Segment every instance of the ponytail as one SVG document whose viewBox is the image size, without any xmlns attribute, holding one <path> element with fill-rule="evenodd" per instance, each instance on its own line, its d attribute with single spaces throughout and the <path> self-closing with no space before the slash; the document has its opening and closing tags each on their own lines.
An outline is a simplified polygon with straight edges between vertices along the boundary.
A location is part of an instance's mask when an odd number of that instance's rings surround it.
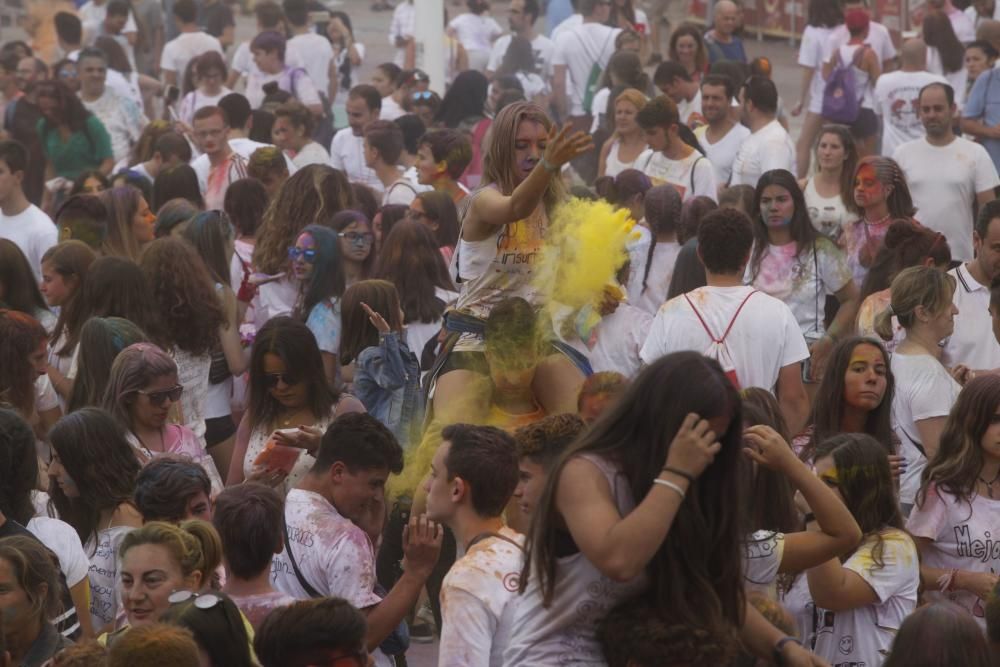
<svg viewBox="0 0 1000 667">
<path fill-rule="evenodd" d="M 874 323 L 874 329 L 881 339 L 888 342 L 894 339 L 894 329 L 892 319 L 894 315 L 891 305 L 876 315 Z"/>
</svg>

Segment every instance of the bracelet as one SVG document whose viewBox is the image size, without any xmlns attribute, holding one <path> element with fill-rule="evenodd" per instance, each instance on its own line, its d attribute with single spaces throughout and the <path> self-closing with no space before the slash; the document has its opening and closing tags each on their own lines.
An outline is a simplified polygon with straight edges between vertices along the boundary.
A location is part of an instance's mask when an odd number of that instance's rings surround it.
<svg viewBox="0 0 1000 667">
<path fill-rule="evenodd" d="M 677 493 L 680 497 L 682 501 L 685 499 L 686 495 L 685 491 L 678 485 L 668 480 L 661 479 L 656 477 L 653 481 L 654 484 L 658 484 L 669 488 Z"/>
<path fill-rule="evenodd" d="M 807 524 L 813 522 L 817 521 L 816 520 L 814 513 L 810 512 L 804 515 L 804 523 Z"/>
<path fill-rule="evenodd" d="M 691 484 L 693 485 L 695 481 L 695 477 L 689 473 L 670 466 L 664 466 L 661 471 L 669 472 L 679 476 L 687 480 Z"/>
<path fill-rule="evenodd" d="M 789 636 L 784 636 L 775 643 L 773 650 L 773 659 L 776 664 L 781 665 L 785 665 L 785 659 L 783 653 L 784 647 L 789 643 L 794 643 L 802 647 L 802 642 L 797 638 Z"/>
<path fill-rule="evenodd" d="M 539 164 L 547 171 L 554 174 L 560 170 L 560 166 L 551 163 L 545 158 L 543 156 Z"/>
</svg>

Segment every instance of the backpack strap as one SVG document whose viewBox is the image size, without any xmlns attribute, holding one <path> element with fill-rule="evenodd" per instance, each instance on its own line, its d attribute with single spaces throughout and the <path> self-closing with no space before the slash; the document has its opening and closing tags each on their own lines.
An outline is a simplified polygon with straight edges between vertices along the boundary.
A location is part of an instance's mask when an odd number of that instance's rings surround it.
<svg viewBox="0 0 1000 667">
<path fill-rule="evenodd" d="M 699 320 L 704 329 L 714 343 L 721 345 L 724 344 L 727 337 L 744 306 L 752 295 L 759 291 L 755 289 L 748 293 L 740 304 L 735 312 L 720 339 L 716 337 L 705 321 L 701 314 L 690 299 L 687 293 L 683 295 L 686 300 Z"/>
</svg>

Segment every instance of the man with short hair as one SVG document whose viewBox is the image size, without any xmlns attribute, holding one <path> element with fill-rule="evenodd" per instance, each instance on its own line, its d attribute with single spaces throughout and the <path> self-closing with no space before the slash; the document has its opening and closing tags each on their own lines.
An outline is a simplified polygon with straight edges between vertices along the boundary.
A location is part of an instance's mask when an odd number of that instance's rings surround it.
<svg viewBox="0 0 1000 667">
<path fill-rule="evenodd" d="M 949 272 L 956 280 L 957 284 L 953 296 L 953 302 L 958 311 L 954 318 L 954 331 L 945 344 L 941 356 L 941 362 L 951 369 L 961 364 L 974 372 L 994 372 L 1000 369 L 1000 345 L 992 334 L 992 319 L 990 315 L 990 289 L 1000 274 L 1000 200 L 991 200 L 981 207 L 973 232 L 974 259 L 958 266 Z"/>
<path fill-rule="evenodd" d="M 254 652 L 262 667 L 310 667 L 316 665 L 329 665 L 339 667 L 365 667 L 367 659 L 366 640 L 367 626 L 364 615 L 356 609 L 347 601 L 337 598 L 324 598 L 315 600 L 303 601 L 275 610 L 262 624 L 254 638 Z M 349 658 L 354 664 L 341 664 Z"/>
<path fill-rule="evenodd" d="M 350 89 L 346 105 L 349 127 L 339 130 L 333 137 L 330 147 L 330 166 L 345 172 L 349 180 L 372 188 L 380 194 L 383 189 L 382 182 L 371 168 L 366 165 L 364 154 L 364 145 L 363 128 L 378 118 L 381 107 L 381 97 L 376 89 L 368 84 L 360 84 Z"/>
<path fill-rule="evenodd" d="M 253 153 L 260 148 L 274 148 L 273 144 L 259 142 L 248 138 L 253 124 L 252 110 L 246 97 L 239 93 L 230 93 L 219 100 L 218 105 L 224 112 L 229 129 L 227 134 L 229 145 L 233 152 L 238 154 L 248 161 Z M 294 174 L 297 169 L 289 157 L 285 154 L 285 162 L 290 174 Z M 192 166 L 198 171 L 198 161 L 203 158 L 199 157 Z"/>
<path fill-rule="evenodd" d="M 88 0 L 78 9 L 78 15 L 84 32 L 96 30 L 105 23 L 110 5 L 109 0 Z M 130 10 L 120 32 L 132 46 L 138 38 L 138 28 L 135 20 Z"/>
<path fill-rule="evenodd" d="M 307 0 L 283 0 L 283 9 L 291 31 L 291 35 L 286 43 L 286 56 L 293 56 L 292 60 L 302 66 L 321 96 L 330 99 L 330 67 L 334 57 L 334 53 L 330 41 L 325 35 L 317 34 L 309 22 L 309 4 Z M 340 76 L 336 71 L 334 76 Z"/>
<path fill-rule="evenodd" d="M 179 35 L 165 44 L 161 57 L 160 65 L 165 84 L 182 86 L 182 79 L 191 60 L 209 51 L 215 51 L 224 56 L 224 52 L 218 39 L 202 31 L 197 22 L 197 6 L 194 0 L 176 0 L 173 9 L 173 18 L 180 31 Z"/>
<path fill-rule="evenodd" d="M 128 0 L 109 0 L 104 20 L 97 24 L 84 25 L 84 45 L 93 46 L 99 37 L 109 37 L 121 46 L 132 68 L 136 67 L 134 48 L 138 36 L 138 32 L 125 33 L 124 28 L 130 16 L 130 6 Z"/>
<path fill-rule="evenodd" d="M 295 603 L 295 598 L 272 587 L 271 582 L 273 559 L 285 549 L 282 527 L 283 500 L 276 490 L 259 483 L 246 483 L 226 488 L 216 497 L 212 522 L 220 537 L 227 576 L 223 590 L 234 602 L 256 630 L 272 610 Z"/>
<path fill-rule="evenodd" d="M 233 151 L 227 139 L 229 126 L 225 113 L 219 106 L 207 106 L 196 111 L 193 120 L 193 134 L 196 143 L 203 154 L 191 164 L 197 175 L 207 210 L 217 209 L 222 210 L 226 191 L 231 183 L 247 176 L 247 159 Z"/>
<path fill-rule="evenodd" d="M 900 145 L 892 155 L 905 174 L 914 205 L 923 224 L 944 234 L 949 244 L 954 259 L 965 261 L 973 260 L 973 206 L 975 201 L 981 207 L 994 198 L 994 188 L 1000 185 L 997 170 L 985 148 L 981 145 L 955 135 L 953 130 L 956 108 L 953 89 L 946 83 L 931 83 L 921 90 L 918 97 L 920 119 L 927 136 Z"/>
<path fill-rule="evenodd" d="M 208 34 L 217 38 L 225 50 L 234 43 L 235 22 L 229 0 L 204 0 L 200 18 L 204 31 Z"/>
<path fill-rule="evenodd" d="M 655 86 L 665 95 L 672 99 L 677 106 L 680 121 L 693 130 L 705 122 L 702 112 L 702 97 L 698 82 L 693 79 L 682 64 L 674 61 L 665 61 L 659 65 L 655 71 L 653 81 Z"/>
<path fill-rule="evenodd" d="M 440 593 L 442 621 L 438 663 L 440 667 L 464 667 L 470 665 L 500 665 L 510 636 L 512 612 L 523 562 L 523 536 L 504 524 L 503 512 L 518 482 L 518 466 L 513 437 L 496 427 L 453 424 L 443 428 L 441 445 L 436 449 L 425 486 L 428 518 L 442 523 L 451 529 L 463 555 L 455 561 L 444 579 Z"/>
<path fill-rule="evenodd" d="M 83 25 L 79 17 L 69 12 L 61 11 L 56 13 L 53 19 L 58 46 L 63 56 L 67 59 L 75 62 L 83 43 Z"/>
<path fill-rule="evenodd" d="M 734 160 L 730 184 L 735 185 L 745 184 L 755 188 L 762 174 L 773 169 L 785 169 L 795 175 L 795 147 L 787 131 L 777 120 L 778 94 L 774 83 L 770 79 L 753 75 L 740 88 L 743 122 L 751 131 L 751 135 L 744 140 Z"/>
<path fill-rule="evenodd" d="M 287 157 L 282 150 L 273 145 L 255 149 L 247 161 L 247 176 L 260 181 L 267 193 L 269 200 L 273 200 L 290 174 L 287 163 Z"/>
<path fill-rule="evenodd" d="M 428 131 L 419 141 L 417 156 L 417 168 L 418 180 L 421 185 L 431 186 L 435 190 L 447 193 L 456 204 L 467 196 L 468 191 L 459 181 L 472 158 L 471 142 L 466 134 L 452 129 L 434 129 Z"/>
<path fill-rule="evenodd" d="M 552 75 L 552 62 L 555 45 L 548 37 L 535 31 L 534 25 L 540 12 L 538 0 L 511 0 L 509 8 L 509 22 L 511 33 L 500 37 L 494 42 L 486 69 L 485 75 L 492 80 L 500 66 L 514 36 L 522 37 L 531 43 L 536 70 L 547 81 Z"/>
<path fill-rule="evenodd" d="M 882 119 L 883 125 L 881 155 L 892 155 L 897 147 L 901 144 L 924 136 L 924 130 L 917 113 L 919 92 L 926 85 L 933 82 L 947 82 L 942 76 L 928 72 L 926 68 L 927 46 L 921 38 L 915 37 L 905 41 L 900 49 L 901 69 L 884 74 L 879 77 L 874 89 L 875 110 Z"/>
<path fill-rule="evenodd" d="M 376 655 L 376 665 L 390 665 L 388 658 L 376 648 L 395 628 L 414 606 L 427 579 L 437 563 L 444 530 L 425 516 L 412 516 L 404 536 L 402 574 L 383 600 L 375 592 L 375 554 L 369 532 L 380 532 L 385 511 L 384 504 L 385 484 L 389 475 L 402 472 L 403 452 L 392 433 L 379 421 L 367 413 L 347 413 L 335 419 L 322 437 L 313 467 L 286 496 L 284 514 L 285 550 L 274 558 L 275 588 L 299 599 L 340 596 L 368 615 L 367 646 Z M 358 525 L 365 524 L 372 530 L 366 531 Z"/>
<path fill-rule="evenodd" d="M 701 89 L 701 107 L 706 123 L 694 129 L 694 133 L 715 171 L 717 186 L 721 189 L 730 183 L 733 163 L 744 140 L 751 134 L 749 129 L 741 123 L 734 121 L 731 116 L 730 111 L 734 94 L 734 85 L 729 77 L 710 73 L 702 78 Z"/>
<path fill-rule="evenodd" d="M 996 20 L 1000 19 L 1000 4 L 993 0 L 974 0 L 964 11 L 965 14 L 973 23 L 974 30 L 978 30 L 980 24 L 985 20 Z"/>
<path fill-rule="evenodd" d="M 384 187 L 381 205 L 397 204 L 409 206 L 416 196 L 417 190 L 403 175 L 398 163 L 403 149 L 403 132 L 393 121 L 377 120 L 368 124 L 364 130 L 364 152 L 366 165 L 374 171 Z"/>
<path fill-rule="evenodd" d="M 646 134 L 646 140 L 649 146 L 635 162 L 635 167 L 649 176 L 654 185 L 670 184 L 677 189 L 683 201 L 699 196 L 706 196 L 715 201 L 717 197 L 717 187 L 714 170 L 709 160 L 699 152 L 683 141 L 679 133 L 680 122 L 676 105 L 668 96 L 662 95 L 648 102 L 637 114 L 636 121 Z"/>
<path fill-rule="evenodd" d="M 245 94 L 253 109 L 260 108 L 266 96 L 264 88 L 268 83 L 277 83 L 279 89 L 289 93 L 307 107 L 314 116 L 322 116 L 323 106 L 318 90 L 305 69 L 287 65 L 285 61 L 286 41 L 283 35 L 276 31 L 266 31 L 254 37 L 250 47 L 257 70 L 251 72 L 247 79 Z"/>
<path fill-rule="evenodd" d="M 521 515 L 530 522 L 539 503 L 554 462 L 585 429 L 586 425 L 579 415 L 566 413 L 548 416 L 537 422 L 517 429 L 513 434 L 518 457 L 519 480 L 512 497 L 517 501 Z"/>
<path fill-rule="evenodd" d="M 710 65 L 722 60 L 728 60 L 747 63 L 748 59 L 741 38 L 736 34 L 742 22 L 742 12 L 738 5 L 730 0 L 719 0 L 714 6 L 712 29 L 707 32 L 704 37 L 705 44 L 708 50 Z"/>
<path fill-rule="evenodd" d="M 670 300 L 659 310 L 640 354 L 646 365 L 671 352 L 691 350 L 716 359 L 739 387 L 760 387 L 776 394 L 790 432 L 799 432 L 805 425 L 810 405 L 802 382 L 801 363 L 809 357 L 809 350 L 793 313 L 785 303 L 744 284 L 744 274 L 754 242 L 752 224 L 746 215 L 734 209 L 717 209 L 703 218 L 698 231 L 698 256 L 705 268 L 707 285 Z"/>
<path fill-rule="evenodd" d="M 268 31 L 276 31 L 281 32 L 284 28 L 285 17 L 281 6 L 272 0 L 264 0 L 254 5 L 254 12 L 256 19 L 256 35 Z M 250 47 L 252 39 L 241 43 L 234 52 L 226 85 L 231 89 L 235 89 L 237 82 L 242 78 L 246 78 L 253 72 L 258 72 L 257 68 L 253 61 L 253 57 Z M 294 66 L 301 64 L 294 60 L 294 54 L 286 54 L 286 64 Z"/>
<path fill-rule="evenodd" d="M 102 122 L 110 137 L 114 160 L 116 163 L 128 157 L 132 147 L 138 140 L 147 121 L 142 112 L 132 100 L 121 97 L 106 86 L 107 70 L 107 60 L 103 52 L 94 48 L 86 48 L 80 52 L 77 64 L 78 77 L 80 81 L 79 96 L 84 106 Z"/>
<path fill-rule="evenodd" d="M 970 91 L 962 109 L 961 129 L 963 133 L 973 138 L 986 149 L 998 170 L 1000 172 L 1000 86 L 992 85 L 1000 82 L 1000 76 L 995 67 L 991 67 L 978 76 Z M 995 23 L 1000 29 L 1000 23 L 989 21 Z"/>
<path fill-rule="evenodd" d="M 157 138 L 154 144 L 153 155 L 149 160 L 129 166 L 129 170 L 141 175 L 149 181 L 151 186 L 159 174 L 182 164 L 187 164 L 191 162 L 192 154 L 190 145 L 185 137 L 175 131 L 168 131 Z"/>
<path fill-rule="evenodd" d="M 36 282 L 41 282 L 41 260 L 44 253 L 58 242 L 57 229 L 49 217 L 40 209 L 27 199 L 22 186 L 28 161 L 28 154 L 24 147 L 16 141 L 1 141 L 0 146 L 0 238 L 5 238 L 15 243 L 25 255 L 35 275 Z"/>
</svg>

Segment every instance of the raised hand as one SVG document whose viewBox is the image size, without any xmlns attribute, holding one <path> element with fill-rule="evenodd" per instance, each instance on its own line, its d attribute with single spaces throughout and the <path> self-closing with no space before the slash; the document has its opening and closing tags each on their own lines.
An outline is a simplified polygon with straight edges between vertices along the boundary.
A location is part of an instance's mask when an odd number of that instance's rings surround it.
<svg viewBox="0 0 1000 667">
<path fill-rule="evenodd" d="M 721 444 L 718 440 L 708 421 L 700 418 L 697 414 L 690 413 L 686 417 L 670 446 L 665 465 L 685 472 L 693 477 L 697 477 L 710 465 L 721 448 Z"/>
<path fill-rule="evenodd" d="M 571 123 L 567 123 L 560 128 L 553 124 L 549 131 L 547 143 L 544 154 L 545 161 L 550 164 L 559 167 L 594 148 L 593 140 L 591 136 L 581 131 L 570 134 L 572 127 Z"/>
</svg>

